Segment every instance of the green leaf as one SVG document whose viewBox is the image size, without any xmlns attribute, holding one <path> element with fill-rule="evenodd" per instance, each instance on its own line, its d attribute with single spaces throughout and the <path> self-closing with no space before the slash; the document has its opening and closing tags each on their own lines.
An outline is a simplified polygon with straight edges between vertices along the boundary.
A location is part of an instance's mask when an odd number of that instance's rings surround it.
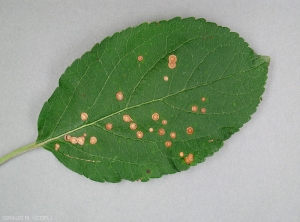
<svg viewBox="0 0 300 222">
<path fill-rule="evenodd" d="M 39 134 L 36 143 L 43 144 L 44 148 L 52 152 L 66 167 L 95 181 L 119 182 L 123 179 L 134 181 L 140 179 L 144 181 L 185 170 L 203 161 L 221 148 L 224 142 L 245 123 L 255 111 L 264 90 L 269 62 L 269 57 L 256 55 L 237 33 L 230 32 L 228 28 L 218 26 L 203 19 L 186 18 L 188 19 L 175 18 L 171 20 L 142 24 L 137 27 L 127 29 L 103 40 L 71 65 L 60 78 L 58 87 L 50 98 L 44 105 L 39 117 L 38 126 Z"/>
</svg>

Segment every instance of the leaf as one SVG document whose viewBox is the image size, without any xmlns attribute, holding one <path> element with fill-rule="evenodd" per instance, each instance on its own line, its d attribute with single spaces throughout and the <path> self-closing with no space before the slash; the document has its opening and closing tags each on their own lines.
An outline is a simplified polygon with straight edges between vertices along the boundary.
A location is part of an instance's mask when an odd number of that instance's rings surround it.
<svg viewBox="0 0 300 222">
<path fill-rule="evenodd" d="M 36 143 L 42 143 L 44 148 L 52 152 L 66 167 L 95 181 L 119 182 L 123 179 L 134 181 L 140 179 L 144 181 L 185 170 L 199 163 L 222 147 L 223 141 L 227 139 L 248 121 L 258 105 L 266 82 L 269 57 L 256 55 L 237 33 L 230 32 L 228 28 L 218 26 L 203 19 L 186 18 L 188 19 L 175 18 L 171 20 L 151 23 L 144 23 L 134 28 L 129 28 L 103 40 L 71 65 L 60 78 L 58 87 L 43 107 L 39 116 L 38 127 L 39 134 Z"/>
</svg>

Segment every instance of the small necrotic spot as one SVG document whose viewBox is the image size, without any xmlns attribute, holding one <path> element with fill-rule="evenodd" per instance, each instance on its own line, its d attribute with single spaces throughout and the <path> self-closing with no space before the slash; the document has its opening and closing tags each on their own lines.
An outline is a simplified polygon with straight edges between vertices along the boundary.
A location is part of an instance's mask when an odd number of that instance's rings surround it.
<svg viewBox="0 0 300 222">
<path fill-rule="evenodd" d="M 179 155 L 182 159 L 184 157 L 184 153 L 182 152 L 180 152 Z"/>
<path fill-rule="evenodd" d="M 177 60 L 177 56 L 175 55 L 170 55 L 169 57 L 169 61 L 170 63 L 178 61 Z"/>
<path fill-rule="evenodd" d="M 164 81 L 168 81 L 168 76 L 164 76 Z"/>
<path fill-rule="evenodd" d="M 155 121 L 157 121 L 159 118 L 159 114 L 157 113 L 153 113 L 152 115 L 152 119 Z"/>
<path fill-rule="evenodd" d="M 78 141 L 76 137 L 72 137 L 68 140 L 73 144 L 77 144 L 77 140 Z"/>
<path fill-rule="evenodd" d="M 213 142 L 215 140 L 210 140 L 207 142 Z"/>
<path fill-rule="evenodd" d="M 88 135 L 85 133 L 84 132 L 83 137 L 86 137 Z"/>
<path fill-rule="evenodd" d="M 141 139 L 143 136 L 143 132 L 141 131 L 137 131 L 136 135 L 137 137 L 137 138 Z"/>
<path fill-rule="evenodd" d="M 116 99 L 120 101 L 124 99 L 123 93 L 121 92 L 117 92 L 116 95 Z"/>
<path fill-rule="evenodd" d="M 205 113 L 206 112 L 206 108 L 201 108 L 201 113 Z"/>
<path fill-rule="evenodd" d="M 153 128 L 149 128 L 149 132 L 153 133 L 152 132 L 155 130 Z"/>
<path fill-rule="evenodd" d="M 65 141 L 70 141 L 71 136 L 69 135 L 65 135 L 64 138 Z"/>
<path fill-rule="evenodd" d="M 97 138 L 93 136 L 90 138 L 90 144 L 96 144 L 97 142 Z"/>
<path fill-rule="evenodd" d="M 175 132 L 171 132 L 170 135 L 170 136 L 172 139 L 176 138 L 176 133 Z"/>
<path fill-rule="evenodd" d="M 130 124 L 130 129 L 133 130 L 137 129 L 137 124 L 133 122 L 131 123 Z"/>
<path fill-rule="evenodd" d="M 123 120 L 126 122 L 131 122 L 132 120 L 130 116 L 126 114 L 124 115 L 123 116 Z"/>
<path fill-rule="evenodd" d="M 138 61 L 142 61 L 143 60 L 143 56 L 139 55 L 141 56 L 138 56 Z"/>
<path fill-rule="evenodd" d="M 201 99 L 202 102 L 205 102 L 206 100 L 205 96 L 204 98 L 203 96 Z"/>
<path fill-rule="evenodd" d="M 56 143 L 54 148 L 55 148 L 56 151 L 58 151 L 60 147 L 61 146 L 57 143 Z"/>
<path fill-rule="evenodd" d="M 165 134 L 165 130 L 162 128 L 161 128 L 158 130 L 158 134 L 161 136 Z"/>
<path fill-rule="evenodd" d="M 165 125 L 167 124 L 167 120 L 162 120 L 162 124 Z"/>
<path fill-rule="evenodd" d="M 85 141 L 85 137 L 83 136 L 77 138 L 77 143 L 81 145 L 83 145 Z"/>
<path fill-rule="evenodd" d="M 198 111 L 198 107 L 196 106 L 192 106 L 192 110 L 193 112 L 197 112 Z"/>
<path fill-rule="evenodd" d="M 152 171 L 148 169 L 147 168 L 146 173 L 150 174 L 151 172 Z"/>
<path fill-rule="evenodd" d="M 168 148 L 172 146 L 172 142 L 170 141 L 166 141 L 165 144 L 166 147 Z"/>
<path fill-rule="evenodd" d="M 194 130 L 192 127 L 188 127 L 186 130 L 187 134 L 191 134 L 189 135 L 193 134 Z"/>
<path fill-rule="evenodd" d="M 176 63 L 175 62 L 173 63 L 169 63 L 168 65 L 170 69 L 174 69 L 176 67 Z"/>
<path fill-rule="evenodd" d="M 85 121 L 88 119 L 88 114 L 84 112 L 82 113 L 81 114 L 81 118 L 84 122 Z"/>
<path fill-rule="evenodd" d="M 107 123 L 105 127 L 106 127 L 107 130 L 111 130 L 113 127 L 114 126 L 110 123 Z"/>
</svg>

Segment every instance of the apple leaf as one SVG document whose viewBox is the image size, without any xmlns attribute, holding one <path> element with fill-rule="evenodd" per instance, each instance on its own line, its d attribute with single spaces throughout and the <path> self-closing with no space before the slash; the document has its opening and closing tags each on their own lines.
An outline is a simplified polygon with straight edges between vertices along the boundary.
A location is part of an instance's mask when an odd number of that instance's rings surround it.
<svg viewBox="0 0 300 222">
<path fill-rule="evenodd" d="M 261 99 L 266 81 L 269 62 L 269 57 L 257 55 L 237 33 L 232 33 L 229 29 L 201 19 L 187 18 L 175 18 L 168 21 L 145 23 L 133 28 L 129 28 L 104 39 L 101 43 L 97 43 L 91 50 L 75 61 L 66 70 L 59 80 L 59 86 L 42 108 L 38 122 L 38 137 L 36 142 L 53 153 L 60 162 L 70 169 L 93 180 L 101 182 L 118 182 L 124 179 L 132 181 L 139 180 L 144 181 L 185 170 L 199 163 L 222 147 L 223 141 L 227 139 L 247 122 L 255 111 Z"/>
</svg>

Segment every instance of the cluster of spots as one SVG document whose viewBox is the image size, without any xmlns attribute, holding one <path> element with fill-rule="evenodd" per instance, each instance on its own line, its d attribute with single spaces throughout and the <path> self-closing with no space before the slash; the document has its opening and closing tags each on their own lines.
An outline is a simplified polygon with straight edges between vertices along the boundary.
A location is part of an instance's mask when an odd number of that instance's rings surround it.
<svg viewBox="0 0 300 222">
<path fill-rule="evenodd" d="M 131 130 L 136 130 L 138 126 L 137 125 L 135 122 L 133 122 L 132 118 L 129 116 L 131 115 L 125 114 L 123 116 L 123 121 L 127 123 L 131 123 L 130 124 L 129 126 Z M 141 139 L 143 136 L 143 132 L 141 131 L 137 131 L 136 134 L 137 138 Z"/>
<path fill-rule="evenodd" d="M 73 137 L 69 135 L 65 135 L 64 137 L 65 141 L 67 141 L 73 144 L 75 144 L 84 145 L 85 141 L 85 139 L 87 135 L 85 132 L 82 136 L 77 137 Z M 92 136 L 90 139 L 90 143 L 93 144 L 95 144 L 97 141 L 96 137 Z"/>
<path fill-rule="evenodd" d="M 174 69 L 176 67 L 176 63 L 177 59 L 176 55 L 170 55 L 169 57 L 169 61 L 168 65 L 170 69 Z"/>
<path fill-rule="evenodd" d="M 81 118 L 84 122 L 85 121 L 88 119 L 88 114 L 84 112 L 82 113 L 81 114 Z"/>
<path fill-rule="evenodd" d="M 158 113 L 153 113 L 151 117 L 152 117 L 152 120 L 157 121 L 158 121 L 160 117 Z M 163 128 L 159 128 L 158 131 L 158 135 L 161 136 L 165 135 L 166 133 L 165 129 Z M 172 146 L 172 142 L 168 140 L 166 142 L 165 140 L 165 145 L 168 149 L 169 148 Z M 176 138 L 176 134 L 175 132 L 171 132 L 170 135 L 171 138 L 174 139 Z M 164 119 L 161 123 L 163 124 L 161 125 L 167 125 L 168 121 Z M 149 128 L 149 132 L 151 132 L 151 134 L 154 130 L 153 128 Z"/>
<path fill-rule="evenodd" d="M 195 114 L 198 110 L 198 106 L 194 105 L 191 107 L 192 112 L 195 112 Z M 206 108 L 202 108 L 201 107 L 200 112 L 204 114 L 205 112 L 206 114 Z M 205 102 L 206 100 L 205 96 L 204 98 L 203 96 L 201 99 L 202 102 Z"/>
<path fill-rule="evenodd" d="M 184 158 L 185 163 L 188 164 L 192 163 L 194 160 L 194 155 L 190 153 L 190 154 L 187 155 L 189 156 L 184 157 L 184 153 L 182 152 L 179 153 L 180 158 Z"/>
<path fill-rule="evenodd" d="M 189 163 L 193 162 L 194 158 L 194 155 L 192 154 L 188 154 L 188 156 L 184 158 L 184 162 L 185 160 L 186 164 L 191 164 Z"/>
</svg>

